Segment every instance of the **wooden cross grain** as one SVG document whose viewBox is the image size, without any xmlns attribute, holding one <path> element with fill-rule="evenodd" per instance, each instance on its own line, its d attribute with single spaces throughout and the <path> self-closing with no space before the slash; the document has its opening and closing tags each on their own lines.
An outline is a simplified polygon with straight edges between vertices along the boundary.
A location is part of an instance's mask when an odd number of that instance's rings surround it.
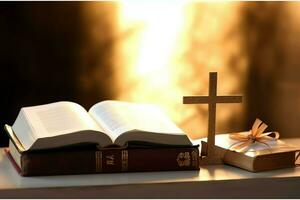
<svg viewBox="0 0 300 200">
<path fill-rule="evenodd" d="M 209 95 L 207 96 L 184 96 L 183 99 L 183 103 L 186 104 L 208 104 L 208 123 L 207 152 L 206 161 L 202 162 L 205 164 L 217 164 L 221 163 L 220 159 L 215 151 L 215 134 L 216 112 L 216 104 L 219 103 L 241 103 L 242 101 L 242 96 L 217 96 L 217 72 L 210 72 L 209 81 Z"/>
</svg>

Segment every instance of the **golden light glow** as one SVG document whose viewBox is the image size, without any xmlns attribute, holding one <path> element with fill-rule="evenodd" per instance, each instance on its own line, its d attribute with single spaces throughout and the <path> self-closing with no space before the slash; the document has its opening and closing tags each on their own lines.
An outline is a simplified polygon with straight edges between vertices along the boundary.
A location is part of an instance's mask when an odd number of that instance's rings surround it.
<svg viewBox="0 0 300 200">
<path fill-rule="evenodd" d="M 182 92 L 177 84 L 176 66 L 172 62 L 174 55 L 174 49 L 176 49 L 176 45 L 180 39 L 180 32 L 183 28 L 184 15 L 183 10 L 184 4 L 178 1 L 176 4 L 151 2 L 133 3 L 129 3 L 123 2 L 120 6 L 120 26 L 124 29 L 134 25 L 139 27 L 136 34 L 123 43 L 123 48 L 124 58 L 128 55 L 133 56 L 132 60 L 127 60 L 126 71 L 120 74 L 122 81 L 121 86 L 125 87 L 121 91 L 119 98 L 139 102 L 150 102 L 159 104 L 172 116 L 176 118 L 178 114 L 176 108 L 174 111 L 174 106 L 181 101 Z M 132 87 L 128 91 L 126 88 L 128 84 Z"/>
<path fill-rule="evenodd" d="M 219 71 L 219 94 L 231 94 L 235 92 L 239 92 L 243 84 L 238 82 L 242 79 L 235 74 L 238 73 L 243 76 L 246 64 L 240 55 L 238 37 L 224 39 L 236 24 L 239 5 L 227 3 L 186 3 L 182 1 L 175 1 L 171 3 L 152 1 L 146 1 L 136 2 L 125 1 L 119 3 L 119 32 L 126 36 L 120 41 L 117 54 L 119 59 L 117 61 L 118 99 L 136 102 L 145 102 L 154 103 L 161 106 L 170 117 L 193 138 L 204 137 L 207 131 L 207 117 L 206 106 L 182 105 L 182 95 L 207 95 L 208 87 L 208 71 Z M 220 121 L 225 121 L 234 114 L 235 110 L 228 106 L 217 114 Z M 232 55 L 237 57 L 238 72 L 234 73 L 229 66 Z"/>
</svg>

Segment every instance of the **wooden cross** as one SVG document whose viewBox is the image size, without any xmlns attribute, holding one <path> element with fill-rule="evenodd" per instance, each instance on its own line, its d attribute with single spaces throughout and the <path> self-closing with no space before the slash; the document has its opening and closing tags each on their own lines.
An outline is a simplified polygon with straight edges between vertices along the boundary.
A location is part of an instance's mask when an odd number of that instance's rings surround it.
<svg viewBox="0 0 300 200">
<path fill-rule="evenodd" d="M 242 96 L 217 96 L 217 72 L 210 72 L 209 81 L 209 95 L 207 96 L 184 96 L 183 99 L 183 103 L 186 104 L 208 104 L 208 128 L 207 147 L 208 145 L 207 154 L 207 158 L 205 158 L 209 161 L 205 163 L 210 164 L 218 164 L 219 162 L 215 150 L 215 134 L 216 112 L 216 104 L 219 103 L 241 103 L 242 101 Z"/>
</svg>

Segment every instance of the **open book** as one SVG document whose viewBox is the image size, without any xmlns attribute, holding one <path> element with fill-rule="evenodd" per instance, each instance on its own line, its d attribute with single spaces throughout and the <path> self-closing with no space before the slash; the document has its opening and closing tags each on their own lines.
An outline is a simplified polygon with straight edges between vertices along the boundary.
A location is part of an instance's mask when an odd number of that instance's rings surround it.
<svg viewBox="0 0 300 200">
<path fill-rule="evenodd" d="M 153 105 L 132 103 L 108 100 L 100 102 L 91 107 L 88 113 L 81 105 L 74 103 L 65 101 L 43 105 L 22 108 L 17 118 L 12 127 L 5 125 L 5 129 L 9 133 L 10 137 L 22 151 L 54 148 L 85 143 L 93 143 L 97 144 L 101 147 L 106 147 L 110 145 L 126 146 L 130 142 L 140 142 L 165 145 L 187 145 L 191 146 L 192 144 L 186 134 L 179 128 L 157 107 Z"/>
</svg>

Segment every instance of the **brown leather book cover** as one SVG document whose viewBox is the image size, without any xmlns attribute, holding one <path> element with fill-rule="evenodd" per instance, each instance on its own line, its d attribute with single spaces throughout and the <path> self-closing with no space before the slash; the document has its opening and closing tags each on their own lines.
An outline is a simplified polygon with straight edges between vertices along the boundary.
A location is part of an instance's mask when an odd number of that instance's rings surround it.
<svg viewBox="0 0 300 200">
<path fill-rule="evenodd" d="M 99 150 L 93 148 L 69 149 L 45 151 L 40 151 L 24 152 L 20 154 L 20 174 L 23 176 L 60 175 L 73 174 L 107 173 L 122 172 L 134 172 L 180 170 L 199 170 L 199 151 L 197 146 L 192 147 L 166 147 L 144 148 L 114 148 Z M 10 158 L 17 159 L 7 151 Z M 19 163 L 15 161 L 14 164 Z"/>
</svg>

